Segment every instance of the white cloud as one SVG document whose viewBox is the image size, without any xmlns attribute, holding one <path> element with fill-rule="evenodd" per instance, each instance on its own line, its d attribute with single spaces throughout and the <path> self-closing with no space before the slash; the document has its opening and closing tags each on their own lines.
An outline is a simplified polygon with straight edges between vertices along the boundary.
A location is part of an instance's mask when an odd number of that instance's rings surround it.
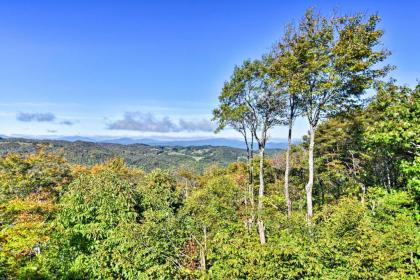
<svg viewBox="0 0 420 280">
<path fill-rule="evenodd" d="M 188 120 L 180 119 L 178 123 L 174 122 L 170 118 L 166 116 L 160 119 L 156 117 L 151 113 L 133 112 L 126 112 L 123 118 L 109 124 L 107 129 L 116 130 L 126 130 L 146 132 L 158 132 L 163 133 L 189 131 L 187 132 L 200 131 L 205 131 L 209 132 L 214 130 L 214 125 L 210 121 L 205 119 L 195 120 Z"/>
</svg>

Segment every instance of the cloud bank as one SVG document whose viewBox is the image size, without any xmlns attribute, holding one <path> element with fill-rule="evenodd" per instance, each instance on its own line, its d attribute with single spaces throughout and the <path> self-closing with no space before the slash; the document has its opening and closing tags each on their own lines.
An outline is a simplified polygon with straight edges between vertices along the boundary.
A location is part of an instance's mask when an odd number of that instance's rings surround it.
<svg viewBox="0 0 420 280">
<path fill-rule="evenodd" d="M 23 122 L 51 122 L 55 120 L 55 115 L 51 113 L 18 113 L 16 117 L 17 120 Z"/>
<path fill-rule="evenodd" d="M 210 121 L 205 119 L 197 120 L 188 120 L 180 119 L 178 123 L 172 121 L 169 117 L 157 118 L 151 113 L 133 112 L 125 112 L 123 119 L 114 122 L 108 125 L 108 129 L 115 130 L 128 130 L 146 132 L 159 132 L 163 133 L 168 132 L 179 132 L 186 131 L 190 132 L 197 131 L 214 131 L 214 125 Z"/>
</svg>

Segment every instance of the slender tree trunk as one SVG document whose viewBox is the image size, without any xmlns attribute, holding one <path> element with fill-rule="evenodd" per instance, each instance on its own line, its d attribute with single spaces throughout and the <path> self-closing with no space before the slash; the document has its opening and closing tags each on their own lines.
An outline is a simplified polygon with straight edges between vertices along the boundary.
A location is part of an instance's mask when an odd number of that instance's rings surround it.
<svg viewBox="0 0 420 280">
<path fill-rule="evenodd" d="M 390 171 L 389 166 L 387 161 L 386 163 L 386 172 L 387 176 L 386 174 L 387 180 L 387 189 L 390 190 L 391 188 L 391 182 Z"/>
<path fill-rule="evenodd" d="M 248 183 L 248 189 L 246 194 L 245 195 L 245 205 L 248 205 L 248 200 L 250 203 L 250 195 L 251 177 L 251 171 L 250 150 L 248 144 L 249 143 L 246 143 L 247 151 L 247 159 Z"/>
<path fill-rule="evenodd" d="M 200 261 L 201 269 L 202 271 L 206 271 L 206 255 L 207 243 L 206 245 L 207 239 L 207 229 L 205 225 L 203 228 L 203 243 L 200 254 L 201 256 L 200 255 L 201 260 Z"/>
<path fill-rule="evenodd" d="M 308 224 L 311 224 L 311 220 L 313 215 L 313 209 L 312 196 L 314 177 L 314 148 L 315 132 L 316 128 L 311 125 L 310 130 L 310 137 L 309 152 L 308 163 L 309 171 L 309 175 L 308 182 L 305 189 L 306 189 L 307 205 L 307 214 Z"/>
<path fill-rule="evenodd" d="M 252 164 L 254 153 L 254 139 L 253 135 L 251 139 L 250 154 L 250 163 L 249 161 L 250 167 L 250 198 L 252 207 L 254 207 L 254 187 L 253 185 L 254 181 L 253 177 L 254 175 L 253 164 Z"/>
<path fill-rule="evenodd" d="M 250 199 L 249 192 L 249 187 L 251 176 L 250 161 L 251 153 L 250 148 L 250 144 L 248 143 L 248 139 L 246 133 L 246 132 L 244 129 L 243 135 L 246 147 L 247 155 L 247 162 L 248 180 L 248 192 L 245 196 L 245 205 L 249 204 L 248 203 L 249 197 Z"/>
<path fill-rule="evenodd" d="M 288 145 L 286 153 L 286 164 L 285 173 L 284 186 L 284 190 L 285 198 L 287 206 L 287 214 L 288 218 L 291 218 L 292 206 L 289 194 L 289 180 L 290 160 L 291 145 L 292 129 L 292 119 L 289 119 L 288 143 Z"/>
<path fill-rule="evenodd" d="M 362 182 L 361 185 L 361 203 L 364 204 L 365 200 L 366 187 L 365 186 Z"/>
<path fill-rule="evenodd" d="M 265 230 L 263 221 L 262 216 L 263 205 L 264 191 L 265 186 L 264 183 L 264 149 L 265 148 L 260 145 L 259 151 L 260 161 L 259 179 L 260 181 L 259 187 L 258 204 L 258 229 L 260 241 L 261 245 L 266 243 Z"/>
<path fill-rule="evenodd" d="M 254 174 L 253 169 L 253 162 L 252 164 L 253 158 L 254 148 L 253 144 L 254 140 L 253 135 L 251 139 L 250 152 L 250 156 L 248 164 L 249 164 L 249 187 L 248 192 L 251 205 L 250 218 L 249 216 L 248 224 L 249 228 L 248 231 L 250 232 L 255 220 L 255 206 L 254 191 L 254 187 L 253 183 L 254 179 L 253 178 Z"/>
<path fill-rule="evenodd" d="M 244 133 L 245 144 L 246 142 L 247 156 L 248 180 L 248 187 L 247 194 L 245 199 L 245 203 L 247 206 L 249 201 L 250 205 L 250 216 L 246 222 L 246 227 L 249 233 L 251 230 L 252 225 L 254 222 L 254 199 L 253 178 L 253 168 L 252 164 L 253 154 L 253 135 L 251 138 L 251 142 L 249 143 L 247 138 L 245 134 Z"/>
<path fill-rule="evenodd" d="M 361 197 L 361 201 L 362 205 L 365 201 L 366 186 L 358 179 L 358 171 L 359 167 L 357 163 L 356 165 L 356 160 L 353 152 L 350 152 L 352 159 L 352 174 L 355 181 L 359 184 L 360 188 Z"/>
<path fill-rule="evenodd" d="M 188 184 L 188 179 L 185 179 L 185 198 L 188 198 L 189 193 Z"/>
</svg>

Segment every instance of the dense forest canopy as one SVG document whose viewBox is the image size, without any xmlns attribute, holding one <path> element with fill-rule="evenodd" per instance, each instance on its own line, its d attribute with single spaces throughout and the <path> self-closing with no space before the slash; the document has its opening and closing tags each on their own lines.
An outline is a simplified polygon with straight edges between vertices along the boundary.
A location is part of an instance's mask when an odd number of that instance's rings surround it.
<svg viewBox="0 0 420 280">
<path fill-rule="evenodd" d="M 255 61 L 248 60 L 234 69 L 231 79 L 224 84 L 214 116 L 219 125 L 218 130 L 230 127 L 241 133 L 247 148 L 242 160 L 234 161 L 227 166 L 210 165 L 200 174 L 188 166 L 175 166 L 169 170 L 144 170 L 126 163 L 120 158 L 112 158 L 103 163 L 82 165 L 69 162 L 62 155 L 43 149 L 28 154 L 8 153 L 0 158 L 0 279 L 418 279 L 420 270 L 420 233 L 419 229 L 420 173 L 420 85 L 413 87 L 401 85 L 395 80 L 385 78 L 393 67 L 386 64 L 385 60 L 390 54 L 381 44 L 382 30 L 378 28 L 379 16 L 362 14 L 326 17 L 310 8 L 298 25 L 290 25 L 283 36 L 270 53 Z M 265 150 L 269 130 L 276 126 L 287 126 L 291 140 L 296 117 L 307 117 L 310 131 L 301 144 L 293 145 L 290 140 L 287 149 L 269 157 Z M 368 88 L 374 93 L 369 99 L 362 98 Z"/>
<path fill-rule="evenodd" d="M 230 163 L 236 161 L 242 161 L 246 160 L 246 153 L 243 149 L 223 146 L 173 146 L 134 144 L 95 143 L 83 141 L 43 140 L 34 140 L 15 138 L 5 138 L 0 140 L 0 155 L 5 155 L 12 152 L 22 154 L 34 153 L 38 150 L 42 148 L 45 152 L 63 155 L 69 163 L 91 166 L 116 157 L 123 158 L 128 165 L 138 167 L 147 171 L 151 171 L 156 168 L 170 170 L 174 170 L 182 166 L 190 169 L 198 173 L 202 173 L 207 167 L 213 164 L 218 164 L 222 166 L 226 166 Z M 269 149 L 268 152 L 271 156 L 280 149 Z"/>
</svg>

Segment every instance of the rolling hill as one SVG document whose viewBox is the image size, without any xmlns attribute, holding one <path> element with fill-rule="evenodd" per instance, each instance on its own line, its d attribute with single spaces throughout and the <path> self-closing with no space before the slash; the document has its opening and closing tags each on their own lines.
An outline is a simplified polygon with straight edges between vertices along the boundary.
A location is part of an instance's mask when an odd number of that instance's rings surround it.
<svg viewBox="0 0 420 280">
<path fill-rule="evenodd" d="M 82 141 L 46 140 L 36 140 L 16 138 L 0 138 L 0 155 L 4 155 L 11 152 L 21 153 L 22 154 L 31 153 L 42 147 L 49 152 L 54 152 L 63 154 L 68 161 L 72 163 L 91 165 L 102 162 L 113 157 L 122 157 L 130 165 L 140 167 L 146 170 L 151 170 L 155 168 L 172 169 L 182 166 L 187 167 L 199 172 L 204 170 L 208 166 L 212 164 L 217 164 L 225 166 L 232 162 L 246 159 L 246 155 L 245 150 L 233 147 L 205 145 L 201 146 L 174 146 L 164 145 L 128 144 L 102 143 Z M 272 154 L 275 150 L 269 150 Z"/>
</svg>

